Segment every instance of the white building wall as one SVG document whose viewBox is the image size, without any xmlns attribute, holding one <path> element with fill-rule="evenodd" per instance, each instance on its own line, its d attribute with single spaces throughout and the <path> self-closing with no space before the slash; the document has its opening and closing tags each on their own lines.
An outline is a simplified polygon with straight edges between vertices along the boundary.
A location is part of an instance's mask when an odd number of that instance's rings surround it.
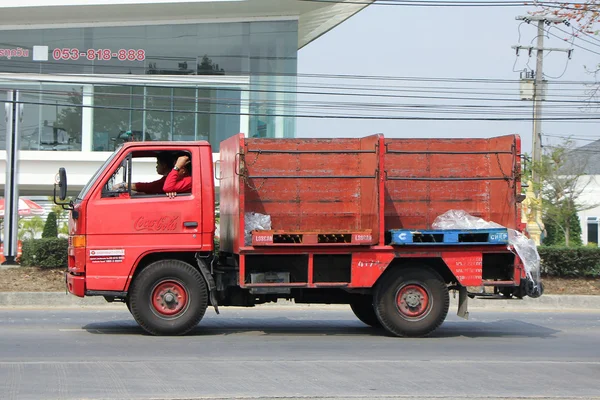
<svg viewBox="0 0 600 400">
<path fill-rule="evenodd" d="M 596 217 L 600 221 L 600 175 L 594 175 L 583 177 L 581 179 L 588 183 L 579 199 L 579 203 L 588 207 L 593 206 L 592 208 L 579 212 L 578 215 L 581 223 L 582 231 L 582 241 L 585 246 L 588 242 L 588 217 Z"/>
</svg>

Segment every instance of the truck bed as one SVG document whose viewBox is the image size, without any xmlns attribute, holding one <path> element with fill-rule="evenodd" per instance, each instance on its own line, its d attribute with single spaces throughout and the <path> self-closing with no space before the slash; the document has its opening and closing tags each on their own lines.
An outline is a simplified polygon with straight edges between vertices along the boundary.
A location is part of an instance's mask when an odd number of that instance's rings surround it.
<svg viewBox="0 0 600 400">
<path fill-rule="evenodd" d="M 392 241 L 392 230 L 428 230 L 437 216 L 451 209 L 459 209 L 510 228 L 517 228 L 519 211 L 517 196 L 520 192 L 519 171 L 520 138 L 515 135 L 486 139 L 397 139 L 374 135 L 358 139 L 262 139 L 246 138 L 240 134 L 221 143 L 220 212 L 220 250 L 229 253 L 279 246 L 368 246 L 401 245 Z M 269 215 L 272 223 L 271 230 L 254 231 L 251 243 L 244 240 L 245 214 L 251 212 Z"/>
</svg>

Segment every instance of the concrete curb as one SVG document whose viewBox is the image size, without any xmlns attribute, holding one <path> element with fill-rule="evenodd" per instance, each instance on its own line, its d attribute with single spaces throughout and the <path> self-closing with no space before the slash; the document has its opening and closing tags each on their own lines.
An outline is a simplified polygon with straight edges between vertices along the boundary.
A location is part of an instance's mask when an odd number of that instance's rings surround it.
<svg viewBox="0 0 600 400">
<path fill-rule="evenodd" d="M 518 311 L 535 310 L 595 310 L 600 311 L 600 296 L 582 295 L 545 295 L 537 299 L 526 298 L 522 300 L 509 300 L 469 299 L 469 309 L 512 310 Z M 26 307 L 103 307 L 110 306 L 125 307 L 120 303 L 107 303 L 103 297 L 91 297 L 81 298 L 61 292 L 0 292 L 0 307 L 9 307 L 13 308 Z M 268 303 L 260 307 L 342 307 L 346 309 L 347 305 L 315 305 L 295 304 L 289 301 L 281 300 L 276 303 Z M 451 295 L 451 311 L 456 309 L 458 299 Z"/>
</svg>

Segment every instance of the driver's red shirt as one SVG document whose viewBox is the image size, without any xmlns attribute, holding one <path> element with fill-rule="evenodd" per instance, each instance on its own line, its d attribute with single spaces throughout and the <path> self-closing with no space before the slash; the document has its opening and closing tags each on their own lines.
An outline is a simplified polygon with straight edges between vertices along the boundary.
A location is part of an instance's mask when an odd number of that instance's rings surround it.
<svg viewBox="0 0 600 400">
<path fill-rule="evenodd" d="M 144 183 L 136 183 L 136 191 L 147 194 L 164 194 L 163 187 L 167 176 L 164 176 L 158 180 L 152 182 Z"/>
<path fill-rule="evenodd" d="M 192 186 L 192 176 L 186 176 L 180 177 L 177 170 L 171 170 L 167 176 L 162 189 L 166 193 L 175 192 L 182 193 L 191 192 Z"/>
</svg>

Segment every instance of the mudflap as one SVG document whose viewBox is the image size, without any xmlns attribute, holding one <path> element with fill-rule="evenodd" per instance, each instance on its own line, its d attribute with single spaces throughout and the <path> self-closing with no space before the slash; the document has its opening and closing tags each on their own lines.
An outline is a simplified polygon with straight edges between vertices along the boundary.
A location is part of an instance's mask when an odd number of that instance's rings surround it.
<svg viewBox="0 0 600 400">
<path fill-rule="evenodd" d="M 468 308 L 468 295 L 467 288 L 463 286 L 462 286 L 458 289 L 459 293 L 459 302 L 457 314 L 458 316 L 467 320 L 468 320 L 469 315 Z"/>
<path fill-rule="evenodd" d="M 199 268 L 202 275 L 208 286 L 209 294 L 210 301 L 214 308 L 217 315 L 220 314 L 218 307 L 217 299 L 216 294 L 216 285 L 214 280 L 204 261 L 202 256 L 198 253 L 196 253 L 195 257 Z"/>
</svg>

